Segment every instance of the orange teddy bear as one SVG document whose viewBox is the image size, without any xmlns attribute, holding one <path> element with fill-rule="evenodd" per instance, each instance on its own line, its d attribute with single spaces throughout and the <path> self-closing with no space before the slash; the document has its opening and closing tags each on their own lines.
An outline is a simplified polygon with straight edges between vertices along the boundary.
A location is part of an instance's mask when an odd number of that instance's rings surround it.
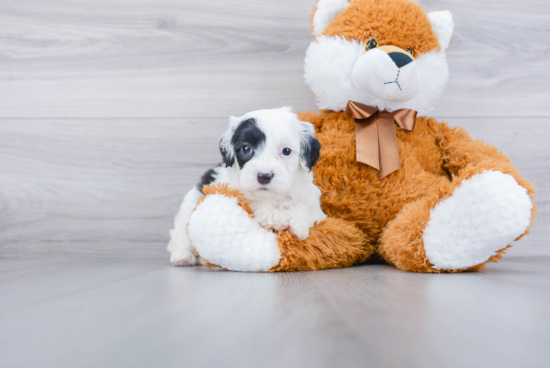
<svg viewBox="0 0 550 368">
<path fill-rule="evenodd" d="M 190 219 L 188 230 L 193 245 L 206 263 L 237 271 L 291 271 L 347 267 L 365 262 L 382 260 L 403 270 L 418 272 L 456 272 L 482 270 L 486 262 L 499 260 L 512 242 L 527 234 L 535 211 L 534 188 L 497 148 L 472 139 L 466 131 L 452 128 L 425 116 L 442 93 L 449 77 L 445 52 L 449 45 L 454 26 L 451 13 L 447 11 L 426 12 L 418 5 L 406 0 L 319 0 L 313 18 L 314 39 L 305 58 L 305 78 L 314 93 L 321 112 L 299 114 L 301 120 L 314 123 L 322 147 L 320 159 L 314 169 L 315 182 L 322 191 L 322 208 L 328 218 L 312 228 L 308 238 L 302 241 L 283 230 L 274 234 L 250 219 L 254 215 L 238 192 L 222 186 L 204 187 L 204 196 Z"/>
</svg>

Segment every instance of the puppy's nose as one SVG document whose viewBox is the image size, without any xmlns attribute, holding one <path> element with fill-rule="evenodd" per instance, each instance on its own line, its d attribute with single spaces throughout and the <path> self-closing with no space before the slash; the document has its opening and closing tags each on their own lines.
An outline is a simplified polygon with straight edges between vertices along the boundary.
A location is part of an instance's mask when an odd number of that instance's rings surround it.
<svg viewBox="0 0 550 368">
<path fill-rule="evenodd" d="M 413 61 L 412 57 L 406 54 L 399 52 L 392 52 L 388 54 L 398 68 L 401 68 L 410 63 Z"/>
<path fill-rule="evenodd" d="M 274 173 L 264 173 L 260 172 L 259 174 L 258 172 L 257 178 L 258 182 L 263 185 L 269 184 L 274 175 L 272 174 Z"/>
</svg>

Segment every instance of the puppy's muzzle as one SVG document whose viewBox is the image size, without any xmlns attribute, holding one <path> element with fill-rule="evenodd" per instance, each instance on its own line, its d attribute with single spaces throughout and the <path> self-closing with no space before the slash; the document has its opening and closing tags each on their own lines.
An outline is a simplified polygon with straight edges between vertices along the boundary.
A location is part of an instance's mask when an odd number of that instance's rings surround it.
<svg viewBox="0 0 550 368">
<path fill-rule="evenodd" d="M 260 172 L 257 176 L 257 180 L 260 184 L 265 185 L 269 184 L 271 181 L 274 175 L 273 173 L 264 173 Z"/>
</svg>

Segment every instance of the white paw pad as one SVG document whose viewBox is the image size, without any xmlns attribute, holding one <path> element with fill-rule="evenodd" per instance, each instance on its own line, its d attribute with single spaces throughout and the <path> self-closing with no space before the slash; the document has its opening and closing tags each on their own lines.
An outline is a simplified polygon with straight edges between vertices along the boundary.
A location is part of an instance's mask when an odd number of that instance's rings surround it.
<svg viewBox="0 0 550 368">
<path fill-rule="evenodd" d="M 310 228 L 305 222 L 292 218 L 289 219 L 289 224 L 288 229 L 290 233 L 294 235 L 298 238 L 302 240 L 304 240 L 309 236 L 309 232 Z"/>
<path fill-rule="evenodd" d="M 172 265 L 177 266 L 194 266 L 197 262 L 195 255 L 190 251 L 188 250 L 179 250 L 171 253 L 171 255 L 170 260 Z"/>
<path fill-rule="evenodd" d="M 197 208 L 190 218 L 188 229 L 189 235 L 193 244 L 202 258 L 211 263 L 230 270 L 239 271 L 267 271 L 280 263 L 280 258 L 276 236 L 273 232 L 261 227 L 255 219 L 249 217 L 248 213 L 239 206 L 236 198 L 231 198 L 218 194 L 208 196 Z"/>
<path fill-rule="evenodd" d="M 504 248 L 525 232 L 531 221 L 531 210 L 533 206 L 526 189 L 520 186 L 513 177 L 498 171 L 489 171 L 476 175 L 460 184 L 452 196 L 437 204 L 431 212 L 431 218 L 423 234 L 423 239 L 426 255 L 435 269 L 464 269 L 485 262 L 498 251 Z"/>
<path fill-rule="evenodd" d="M 288 227 L 288 220 L 286 216 L 277 210 L 273 209 L 274 210 L 263 210 L 255 213 L 255 219 L 263 226 L 267 228 L 272 228 L 277 231 L 286 230 Z"/>
</svg>

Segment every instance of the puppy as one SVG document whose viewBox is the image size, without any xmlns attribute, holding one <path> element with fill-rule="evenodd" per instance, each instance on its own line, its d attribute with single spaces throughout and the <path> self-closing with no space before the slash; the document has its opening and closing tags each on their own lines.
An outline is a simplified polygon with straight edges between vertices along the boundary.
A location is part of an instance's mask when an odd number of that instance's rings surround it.
<svg viewBox="0 0 550 368">
<path fill-rule="evenodd" d="M 231 188 L 240 190 L 254 212 L 256 220 L 265 227 L 279 231 L 287 230 L 302 240 L 308 237 L 309 230 L 314 224 L 327 218 L 320 207 L 320 191 L 314 184 L 311 170 L 318 160 L 321 146 L 316 138 L 313 125 L 299 120 L 289 107 L 274 109 L 253 111 L 241 117 L 230 117 L 228 130 L 224 133 L 219 142 L 219 146 L 223 159 L 221 164 L 206 172 L 196 186 L 187 193 L 175 219 L 174 229 L 170 231 L 171 239 L 167 249 L 171 254 L 171 263 L 176 266 L 191 266 L 197 263 L 187 231 L 187 225 L 198 200 L 202 195 L 202 186 L 214 183 L 228 183 Z"/>
</svg>

